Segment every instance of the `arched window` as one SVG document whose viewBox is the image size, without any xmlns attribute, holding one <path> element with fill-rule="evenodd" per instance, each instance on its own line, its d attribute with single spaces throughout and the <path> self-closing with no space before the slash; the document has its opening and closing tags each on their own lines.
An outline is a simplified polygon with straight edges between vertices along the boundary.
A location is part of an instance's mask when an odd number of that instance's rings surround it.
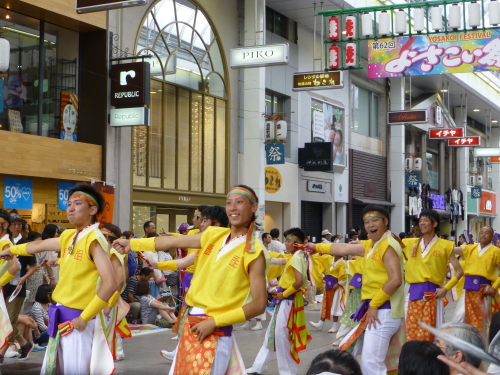
<svg viewBox="0 0 500 375">
<path fill-rule="evenodd" d="M 216 33 L 202 10 L 195 4 L 187 0 L 160 0 L 153 4 L 144 18 L 142 26 L 138 33 L 135 51 L 138 55 L 152 55 L 145 61 L 150 61 L 151 79 L 151 127 L 134 127 L 133 156 L 133 185 L 137 186 L 224 194 L 226 187 L 226 158 L 227 143 L 226 130 L 227 86 L 225 76 L 226 66 Z"/>
</svg>

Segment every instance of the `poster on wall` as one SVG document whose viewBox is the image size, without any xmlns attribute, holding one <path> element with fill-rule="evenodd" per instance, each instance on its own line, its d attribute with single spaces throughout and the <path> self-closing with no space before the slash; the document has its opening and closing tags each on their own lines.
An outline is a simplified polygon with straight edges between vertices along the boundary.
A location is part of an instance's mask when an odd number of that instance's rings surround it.
<svg viewBox="0 0 500 375">
<path fill-rule="evenodd" d="M 19 133 L 23 133 L 23 127 L 21 121 L 21 116 L 20 112 L 16 110 L 8 109 L 9 130 L 13 132 Z"/>
<path fill-rule="evenodd" d="M 69 196 L 69 192 L 75 184 L 76 183 L 70 182 L 58 182 L 58 210 L 64 210 L 64 212 L 67 208 Z"/>
<path fill-rule="evenodd" d="M 3 96 L 4 104 L 6 108 L 19 108 L 26 102 L 27 98 L 27 74 L 17 75 L 9 74 L 8 81 L 3 87 Z"/>
<path fill-rule="evenodd" d="M 32 186 L 32 180 L 27 179 L 9 178 L 4 178 L 4 195 L 3 199 L 4 203 L 4 208 L 9 209 L 32 209 L 33 205 Z"/>
<path fill-rule="evenodd" d="M 113 185 L 107 185 L 103 182 L 95 182 L 93 185 L 100 191 L 103 196 L 105 200 L 105 206 L 102 213 L 96 218 L 103 224 L 110 223 L 113 223 L 114 197 L 115 189 Z"/>
<path fill-rule="evenodd" d="M 368 40 L 368 78 L 386 78 L 397 77 L 485 71 L 500 69 L 500 29 L 492 29 L 463 33 L 428 35 L 422 35 L 373 40 Z"/>
<path fill-rule="evenodd" d="M 78 141 L 78 95 L 64 92 L 61 92 L 60 125 L 60 139 L 72 141 Z"/>
<path fill-rule="evenodd" d="M 346 165 L 345 157 L 344 114 L 344 109 L 324 102 L 313 100 L 312 113 L 312 136 L 313 142 L 329 142 L 333 143 L 333 156 L 332 165 Z"/>
</svg>

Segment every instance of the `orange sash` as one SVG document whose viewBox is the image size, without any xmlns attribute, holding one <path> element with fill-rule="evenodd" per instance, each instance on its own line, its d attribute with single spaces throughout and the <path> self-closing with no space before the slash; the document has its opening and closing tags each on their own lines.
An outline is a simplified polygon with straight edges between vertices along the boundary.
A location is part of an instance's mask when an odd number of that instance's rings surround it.
<svg viewBox="0 0 500 375">
<path fill-rule="evenodd" d="M 331 288 L 333 289 L 325 289 L 323 297 L 323 301 L 321 313 L 321 320 L 330 320 L 332 304 L 333 304 L 334 297 L 335 293 L 335 289 Z"/>
<path fill-rule="evenodd" d="M 491 312 L 486 312 L 484 306 L 484 300 L 485 296 L 484 293 L 485 287 L 482 285 L 479 291 L 465 290 L 465 323 L 476 327 L 483 334 L 483 322 L 491 317 Z"/>
</svg>

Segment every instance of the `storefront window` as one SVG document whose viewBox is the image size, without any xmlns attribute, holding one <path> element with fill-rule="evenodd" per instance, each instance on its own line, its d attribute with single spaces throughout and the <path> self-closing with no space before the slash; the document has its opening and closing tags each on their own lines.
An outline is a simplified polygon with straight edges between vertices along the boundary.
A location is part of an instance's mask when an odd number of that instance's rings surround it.
<svg viewBox="0 0 500 375">
<path fill-rule="evenodd" d="M 372 92 L 363 88 L 353 85 L 351 86 L 352 100 L 351 110 L 352 118 L 352 128 L 354 132 L 370 137 L 379 138 L 379 127 L 378 123 L 379 113 L 379 96 Z"/>
<path fill-rule="evenodd" d="M 151 54 L 150 64 L 151 68 L 151 127 L 136 127 L 133 132 L 133 185 L 139 186 L 223 194 L 226 188 L 226 158 L 228 142 L 226 127 L 226 93 L 224 77 L 224 61 L 220 51 L 217 37 L 205 15 L 192 3 L 186 0 L 164 0 L 156 3 L 146 17 L 140 33 L 138 45 L 136 50 L 138 54 Z"/>
<path fill-rule="evenodd" d="M 143 237 L 144 235 L 144 231 L 143 224 L 147 221 L 152 221 L 156 223 L 156 206 L 133 206 L 133 221 L 132 219 L 133 225 L 132 231 L 136 236 Z"/>
</svg>

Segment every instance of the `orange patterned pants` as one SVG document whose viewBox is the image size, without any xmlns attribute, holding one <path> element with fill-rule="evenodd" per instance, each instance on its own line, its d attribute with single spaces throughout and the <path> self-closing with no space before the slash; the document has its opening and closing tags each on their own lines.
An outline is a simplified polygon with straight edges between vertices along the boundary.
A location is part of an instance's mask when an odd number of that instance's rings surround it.
<svg viewBox="0 0 500 375">
<path fill-rule="evenodd" d="M 486 319 L 484 305 L 484 289 L 483 287 L 478 291 L 465 290 L 465 323 L 476 327 L 483 334 L 483 327 L 484 319 Z"/>
<path fill-rule="evenodd" d="M 415 340 L 420 340 L 434 342 L 434 336 L 418 325 L 419 320 L 433 327 L 436 327 L 437 304 L 437 300 L 434 298 L 426 301 L 422 300 L 409 301 L 406 322 L 406 341 Z"/>
<path fill-rule="evenodd" d="M 331 314 L 331 310 L 334 298 L 335 293 L 336 289 L 325 289 L 325 291 L 323 297 L 323 301 L 321 313 L 321 320 L 330 320 Z"/>
</svg>

